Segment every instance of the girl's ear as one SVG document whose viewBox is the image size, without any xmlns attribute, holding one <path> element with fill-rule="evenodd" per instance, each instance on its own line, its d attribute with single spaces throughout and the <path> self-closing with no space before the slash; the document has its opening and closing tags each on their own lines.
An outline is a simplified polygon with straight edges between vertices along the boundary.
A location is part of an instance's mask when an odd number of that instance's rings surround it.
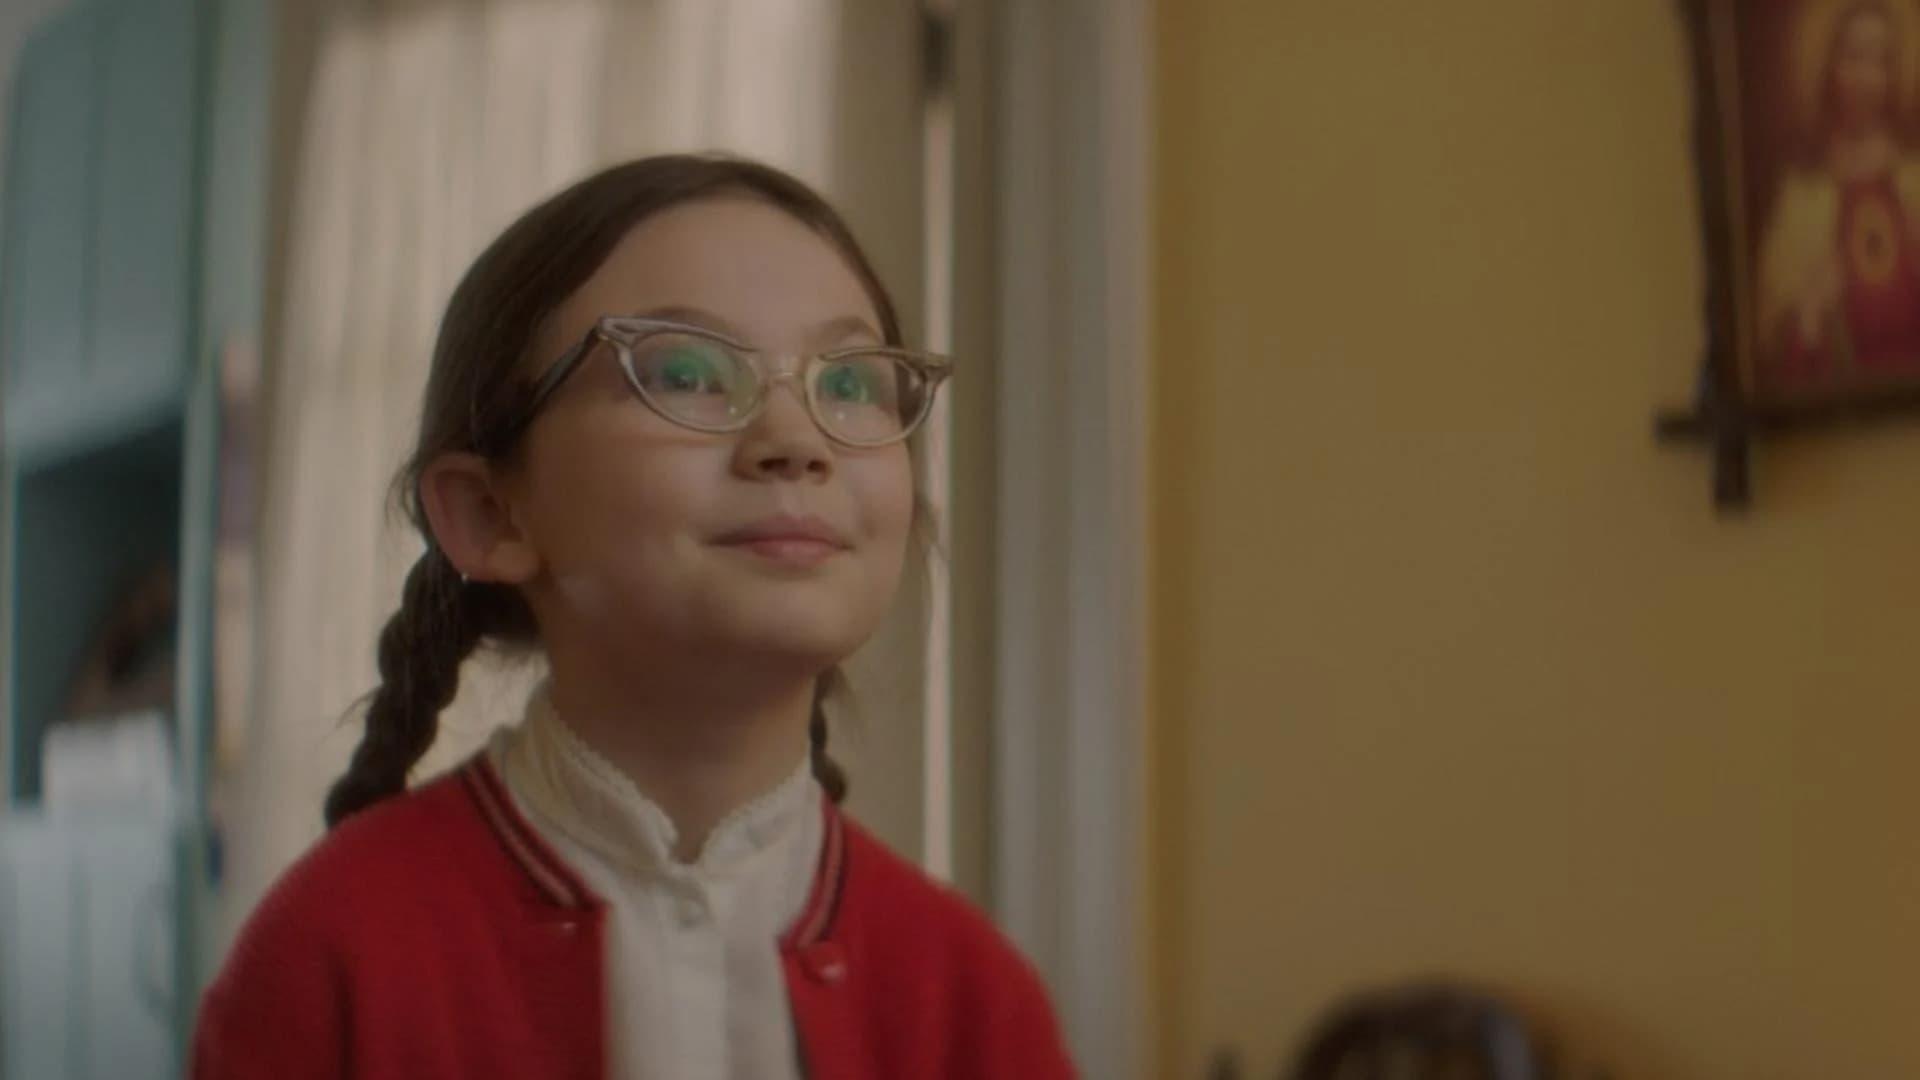
<svg viewBox="0 0 1920 1080">
<path fill-rule="evenodd" d="M 519 521 L 491 464 L 476 454 L 451 452 L 438 456 L 422 472 L 418 483 L 421 503 L 436 542 L 457 571 L 471 580 L 520 586 L 533 578 L 541 567 L 538 553 Z"/>
</svg>

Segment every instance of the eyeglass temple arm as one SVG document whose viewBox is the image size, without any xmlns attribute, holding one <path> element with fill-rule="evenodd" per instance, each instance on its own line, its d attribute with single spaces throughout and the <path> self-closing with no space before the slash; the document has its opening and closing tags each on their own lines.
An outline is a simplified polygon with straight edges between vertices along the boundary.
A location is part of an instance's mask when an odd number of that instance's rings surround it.
<svg viewBox="0 0 1920 1080">
<path fill-rule="evenodd" d="M 553 363 L 537 382 L 521 407 L 513 413 L 511 418 L 489 442 L 485 452 L 494 452 L 512 445 L 543 407 L 545 402 L 584 360 L 598 341 L 597 327 Z"/>
</svg>

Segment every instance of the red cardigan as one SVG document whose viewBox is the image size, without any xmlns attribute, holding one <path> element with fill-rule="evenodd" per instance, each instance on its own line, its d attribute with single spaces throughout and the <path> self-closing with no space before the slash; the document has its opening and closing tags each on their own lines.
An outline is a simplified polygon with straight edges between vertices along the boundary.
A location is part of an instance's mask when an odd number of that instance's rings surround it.
<svg viewBox="0 0 1920 1080">
<path fill-rule="evenodd" d="M 202 1003 L 193 1049 L 193 1075 L 203 1080 L 333 1078 L 600 1078 L 605 1075 L 604 906 L 523 820 L 483 754 L 453 774 L 354 816 L 297 863 L 256 910 Z M 800 917 L 779 943 L 806 1076 L 811 1080 L 930 1078 L 1055 1078 L 1075 1075 L 1036 974 L 980 913 L 889 851 L 828 804 L 825 840 L 812 894 Z"/>
</svg>

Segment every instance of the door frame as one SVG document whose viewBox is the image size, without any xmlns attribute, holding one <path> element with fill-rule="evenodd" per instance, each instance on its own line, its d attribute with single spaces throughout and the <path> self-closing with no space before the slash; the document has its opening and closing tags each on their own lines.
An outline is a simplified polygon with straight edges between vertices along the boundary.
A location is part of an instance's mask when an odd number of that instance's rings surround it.
<svg viewBox="0 0 1920 1080">
<path fill-rule="evenodd" d="M 1143 1076 L 1155 1050 L 1147 990 L 1146 830 L 1147 402 L 1150 304 L 1152 57 L 1150 0 L 961 0 L 956 9 L 955 62 L 958 75 L 955 349 L 981 348 L 990 391 L 955 402 L 955 716 L 987 711 L 983 806 L 955 805 L 955 830 L 985 824 L 985 895 L 999 921 L 1045 975 L 1079 1067 L 1089 1077 Z M 969 790 L 966 747 L 955 725 L 956 801 Z M 964 549 L 975 513 L 990 520 L 976 540 L 991 554 L 972 559 Z M 967 606 L 974 581 L 991 581 L 988 600 Z M 991 687 L 974 702 L 964 700 L 970 682 Z"/>
</svg>

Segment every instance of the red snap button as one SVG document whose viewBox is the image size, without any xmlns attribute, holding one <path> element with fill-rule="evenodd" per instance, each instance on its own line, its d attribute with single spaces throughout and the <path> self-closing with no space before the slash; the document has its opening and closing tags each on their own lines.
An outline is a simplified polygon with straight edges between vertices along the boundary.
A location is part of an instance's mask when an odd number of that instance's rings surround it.
<svg viewBox="0 0 1920 1080">
<path fill-rule="evenodd" d="M 801 963 L 810 977 L 824 984 L 833 985 L 844 980 L 848 972 L 847 958 L 843 947 L 836 942 L 824 941 L 806 947 L 802 950 Z"/>
</svg>

